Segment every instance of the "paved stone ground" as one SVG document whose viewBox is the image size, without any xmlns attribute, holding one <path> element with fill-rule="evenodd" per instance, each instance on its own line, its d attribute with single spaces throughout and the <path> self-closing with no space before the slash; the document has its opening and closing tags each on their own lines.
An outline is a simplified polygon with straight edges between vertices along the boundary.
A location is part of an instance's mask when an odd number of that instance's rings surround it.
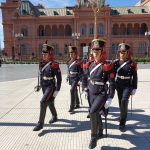
<svg viewBox="0 0 150 150">
<path fill-rule="evenodd" d="M 56 106 L 58 113 L 59 121 L 51 125 L 47 123 L 51 117 L 51 115 L 48 108 L 47 111 L 44 128 L 41 131 L 35 132 L 32 131 L 34 127 L 38 120 L 39 114 L 39 105 L 40 99 L 42 95 L 41 90 L 39 93 L 35 93 L 33 89 L 37 82 L 37 79 L 35 78 L 4 82 L 0 82 L 0 150 L 88 150 L 88 146 L 90 138 L 90 124 L 89 119 L 86 118 L 88 106 L 86 98 L 85 100 L 82 94 L 83 106 L 79 109 L 77 109 L 75 114 L 71 115 L 68 112 L 69 107 L 70 103 L 69 98 L 69 86 L 65 81 L 66 74 L 63 74 L 63 81 L 61 90 L 58 95 L 56 99 Z M 138 85 L 139 87 L 137 93 L 133 98 L 133 112 L 132 117 L 130 111 L 130 103 L 129 106 L 129 111 L 127 125 L 127 132 L 121 133 L 118 129 L 118 120 L 119 114 L 118 103 L 116 95 L 113 101 L 108 118 L 108 136 L 98 140 L 98 144 L 95 150 L 125 150 L 129 149 L 134 150 L 150 150 L 150 69 L 138 69 L 139 77 L 139 81 Z"/>
</svg>

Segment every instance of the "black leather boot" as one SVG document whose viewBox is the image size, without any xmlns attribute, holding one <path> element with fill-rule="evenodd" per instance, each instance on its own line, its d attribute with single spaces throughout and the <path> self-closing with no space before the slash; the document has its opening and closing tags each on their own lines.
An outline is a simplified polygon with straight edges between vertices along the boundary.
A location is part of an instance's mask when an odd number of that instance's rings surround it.
<svg viewBox="0 0 150 150">
<path fill-rule="evenodd" d="M 52 119 L 48 122 L 51 124 L 57 121 L 58 120 L 57 117 L 52 117 Z"/>
<path fill-rule="evenodd" d="M 98 114 L 96 113 L 90 113 L 91 127 L 91 139 L 89 145 L 89 149 L 92 149 L 96 147 L 97 145 L 97 138 L 98 124 Z"/>
<path fill-rule="evenodd" d="M 127 117 L 128 105 L 128 100 L 124 101 L 121 102 L 121 107 L 120 120 L 119 129 L 121 132 L 125 132 L 126 128 L 125 126 Z"/>
<path fill-rule="evenodd" d="M 80 107 L 79 97 L 78 94 L 78 90 L 76 88 L 75 93 L 75 105 L 76 103 L 75 109 L 81 108 Z"/>
<path fill-rule="evenodd" d="M 71 103 L 70 107 L 69 112 L 72 113 L 74 112 L 75 100 L 75 95 L 74 91 L 70 91 L 71 99 Z"/>
<path fill-rule="evenodd" d="M 38 131 L 42 129 L 43 127 L 44 122 L 46 113 L 46 103 L 45 102 L 41 102 L 40 107 L 40 114 L 38 123 L 33 130 L 34 131 Z"/>
<path fill-rule="evenodd" d="M 103 137 L 103 127 L 101 115 L 99 115 L 98 126 L 98 137 L 99 139 Z"/>
<path fill-rule="evenodd" d="M 34 128 L 33 131 L 38 131 L 42 129 L 43 128 L 43 124 L 42 123 L 38 123 Z"/>
</svg>

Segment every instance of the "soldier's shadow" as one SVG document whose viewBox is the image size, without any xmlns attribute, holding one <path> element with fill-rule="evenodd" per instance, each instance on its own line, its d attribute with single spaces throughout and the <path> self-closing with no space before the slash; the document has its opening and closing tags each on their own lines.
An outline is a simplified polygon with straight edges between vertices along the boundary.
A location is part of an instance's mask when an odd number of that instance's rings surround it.
<svg viewBox="0 0 150 150">
<path fill-rule="evenodd" d="M 40 137 L 46 135 L 44 134 L 53 133 L 58 133 L 62 132 L 60 133 L 67 132 L 69 133 L 74 132 L 78 132 L 83 131 L 90 130 L 90 122 L 89 120 L 85 121 L 70 120 L 64 119 L 59 119 L 57 123 L 51 124 L 49 125 L 50 129 L 45 130 L 41 130 L 43 131 L 37 135 L 40 136 Z"/>
<path fill-rule="evenodd" d="M 108 138 L 115 139 L 116 142 L 117 140 L 117 146 L 111 146 L 110 147 L 111 143 L 110 144 L 106 143 L 110 146 L 102 146 L 101 149 L 102 150 L 126 150 L 130 148 L 125 148 L 128 146 L 122 145 L 121 146 L 121 142 L 123 141 L 127 143 L 131 143 L 129 144 L 133 146 L 130 150 L 135 150 L 139 149 L 150 150 L 149 146 L 150 146 L 149 141 L 150 143 L 150 140 L 148 140 L 150 137 L 150 125 L 149 120 L 150 122 L 150 116 L 143 114 L 144 110 L 140 109 L 134 109 L 132 113 L 132 116 L 130 110 L 129 110 L 127 123 L 126 130 L 126 131 L 121 133 L 121 135 L 110 134 L 108 132 Z M 109 122 L 107 125 L 110 131 L 115 129 L 118 130 L 119 118 L 118 120 L 119 114 L 119 109 L 113 106 L 109 112 L 108 121 L 114 121 L 114 118 L 118 118 L 116 120 L 118 123 L 113 124 Z M 129 123 L 129 122 L 131 120 L 135 123 Z M 123 140 L 121 141 L 118 140 Z M 120 146 L 119 144 L 120 142 Z M 126 142 L 127 141 L 129 142 Z"/>
</svg>

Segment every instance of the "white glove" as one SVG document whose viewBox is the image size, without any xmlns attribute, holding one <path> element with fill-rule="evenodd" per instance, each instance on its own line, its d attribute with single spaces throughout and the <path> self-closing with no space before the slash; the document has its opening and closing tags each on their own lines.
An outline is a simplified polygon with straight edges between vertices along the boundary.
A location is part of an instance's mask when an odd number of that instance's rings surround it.
<svg viewBox="0 0 150 150">
<path fill-rule="evenodd" d="M 108 98 L 104 106 L 106 110 L 107 109 L 110 107 L 110 106 L 112 102 L 112 98 Z"/>
<path fill-rule="evenodd" d="M 135 95 L 136 91 L 136 89 L 133 89 L 131 93 L 131 95 Z"/>
<path fill-rule="evenodd" d="M 54 91 L 53 95 L 54 99 L 57 95 L 58 93 L 58 91 Z"/>
</svg>

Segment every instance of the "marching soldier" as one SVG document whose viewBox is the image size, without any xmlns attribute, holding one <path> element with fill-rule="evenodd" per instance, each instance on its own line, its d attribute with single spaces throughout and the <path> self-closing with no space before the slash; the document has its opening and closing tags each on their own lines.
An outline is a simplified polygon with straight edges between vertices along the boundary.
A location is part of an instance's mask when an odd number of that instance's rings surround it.
<svg viewBox="0 0 150 150">
<path fill-rule="evenodd" d="M 78 54 L 77 56 L 77 48 L 74 46 L 69 46 L 70 59 L 67 63 L 68 69 L 68 73 L 67 80 L 69 80 L 69 84 L 71 85 L 70 93 L 71 97 L 71 102 L 69 111 L 71 114 L 75 111 L 73 110 L 76 109 L 80 107 L 80 104 L 78 94 L 77 88 L 79 80 L 81 79 L 82 72 L 82 68 L 81 63 L 77 58 Z"/>
<path fill-rule="evenodd" d="M 101 117 L 100 111 L 104 109 L 105 108 L 107 110 L 110 105 L 114 96 L 115 90 L 115 83 L 114 79 L 113 65 L 109 63 L 108 65 L 105 61 L 105 47 L 106 43 L 104 40 L 100 39 L 94 39 L 92 42 L 92 48 L 94 60 L 89 66 L 88 72 L 89 80 L 89 82 L 87 79 L 88 85 L 89 94 L 90 104 L 90 111 L 91 131 L 91 139 L 89 144 L 89 148 L 91 149 L 95 148 L 97 144 L 97 140 L 103 136 L 102 118 Z M 107 85 L 106 81 L 109 81 L 109 86 Z"/>
<path fill-rule="evenodd" d="M 126 120 L 127 118 L 128 104 L 128 100 L 130 96 L 130 95 L 134 95 L 136 93 L 137 85 L 137 64 L 132 59 L 131 61 L 130 51 L 130 47 L 129 45 L 125 43 L 121 43 L 120 45 L 119 43 L 118 53 L 119 51 L 119 59 L 114 62 L 114 67 L 116 75 L 116 88 L 118 96 L 120 112 L 120 119 L 119 128 L 121 132 L 125 131 Z"/>
<path fill-rule="evenodd" d="M 33 130 L 34 131 L 38 131 L 43 128 L 46 112 L 47 106 L 49 106 L 49 108 L 52 114 L 52 118 L 49 122 L 49 123 L 53 123 L 57 121 L 57 113 L 54 104 L 54 100 L 60 89 L 62 80 L 61 72 L 58 63 L 54 61 L 54 57 L 53 52 L 54 51 L 53 47 L 47 44 L 43 44 L 42 51 L 43 59 L 40 63 L 39 65 L 40 79 L 40 85 L 42 89 L 43 93 L 43 96 L 40 102 L 40 114 L 38 123 Z M 37 86 L 38 88 L 39 88 L 39 86 Z"/>
<path fill-rule="evenodd" d="M 91 53 L 90 51 L 88 60 L 84 61 L 82 65 L 83 65 L 82 69 L 83 68 L 82 83 L 82 88 L 85 93 L 85 97 L 87 98 L 89 106 L 89 112 L 90 110 L 90 102 L 89 95 L 89 91 L 87 87 L 88 87 L 88 84 L 86 80 L 88 75 L 88 72 L 90 71 L 88 71 L 90 64 L 94 61 L 92 51 Z M 87 118 L 90 118 L 90 114 L 88 112 Z"/>
</svg>

